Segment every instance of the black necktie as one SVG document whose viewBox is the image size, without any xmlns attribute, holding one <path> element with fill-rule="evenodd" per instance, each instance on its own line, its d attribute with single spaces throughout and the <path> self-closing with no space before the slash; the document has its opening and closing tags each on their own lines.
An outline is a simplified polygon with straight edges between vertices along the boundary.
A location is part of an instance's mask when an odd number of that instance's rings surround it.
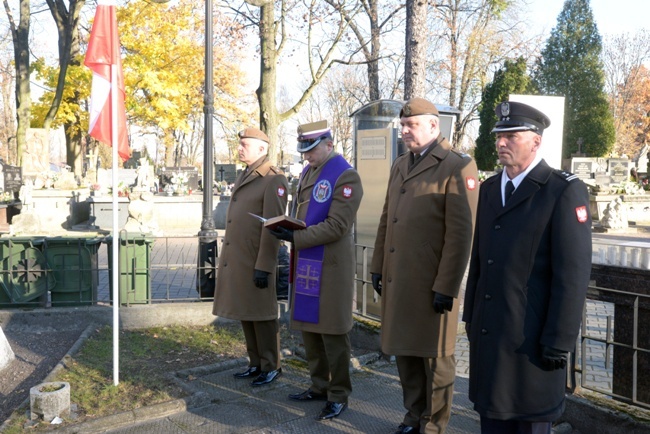
<svg viewBox="0 0 650 434">
<path fill-rule="evenodd" d="M 510 198 L 514 192 L 515 188 L 515 187 L 512 181 L 510 180 L 508 180 L 505 186 L 505 200 L 506 204 L 507 202 Z"/>
</svg>

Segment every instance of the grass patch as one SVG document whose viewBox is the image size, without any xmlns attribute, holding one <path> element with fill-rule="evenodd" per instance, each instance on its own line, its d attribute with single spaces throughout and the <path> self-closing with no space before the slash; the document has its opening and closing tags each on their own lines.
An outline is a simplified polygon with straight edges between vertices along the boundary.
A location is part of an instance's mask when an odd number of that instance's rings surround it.
<svg viewBox="0 0 650 434">
<path fill-rule="evenodd" d="M 170 379 L 169 372 L 212 364 L 234 358 L 247 357 L 243 334 L 239 322 L 210 326 L 194 327 L 172 326 L 120 332 L 119 343 L 120 380 L 118 386 L 113 386 L 113 332 L 111 327 L 98 328 L 84 343 L 80 349 L 52 381 L 69 381 L 71 388 L 71 403 L 76 405 L 76 417 L 73 422 L 78 423 L 90 418 L 100 417 L 187 396 L 187 392 Z M 13 414 L 5 433 L 11 434 L 24 432 L 26 425 L 33 431 L 45 431 L 52 426 L 44 422 L 32 427 L 25 414 L 29 407 L 20 409 Z"/>
</svg>

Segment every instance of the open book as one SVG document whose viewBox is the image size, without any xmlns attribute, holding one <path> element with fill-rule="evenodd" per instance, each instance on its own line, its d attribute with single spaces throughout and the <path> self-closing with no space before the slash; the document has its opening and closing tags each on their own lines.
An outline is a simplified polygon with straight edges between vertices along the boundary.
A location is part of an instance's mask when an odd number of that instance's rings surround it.
<svg viewBox="0 0 650 434">
<path fill-rule="evenodd" d="M 294 229 L 292 230 L 303 229 L 307 227 L 304 221 L 284 215 L 282 215 L 270 218 L 265 218 L 252 213 L 249 214 L 263 223 L 265 227 L 272 229 L 276 229 L 278 227 L 283 227 L 287 229 Z"/>
</svg>

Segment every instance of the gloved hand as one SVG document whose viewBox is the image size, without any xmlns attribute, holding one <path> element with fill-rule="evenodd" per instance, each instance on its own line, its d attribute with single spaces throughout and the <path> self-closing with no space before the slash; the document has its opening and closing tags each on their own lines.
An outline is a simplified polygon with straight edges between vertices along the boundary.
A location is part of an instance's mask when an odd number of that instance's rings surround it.
<svg viewBox="0 0 650 434">
<path fill-rule="evenodd" d="M 254 279 L 253 279 L 256 287 L 261 288 L 267 288 L 268 286 L 268 277 L 270 273 L 263 271 L 255 269 L 254 272 Z"/>
<path fill-rule="evenodd" d="M 453 297 L 438 293 L 434 293 L 433 306 L 435 312 L 442 315 L 446 311 L 451 311 L 453 307 Z"/>
<path fill-rule="evenodd" d="M 371 273 L 372 285 L 373 288 L 378 295 L 381 295 L 382 289 L 382 274 L 376 273 Z"/>
<path fill-rule="evenodd" d="M 471 323 L 469 322 L 465 322 L 465 329 L 467 338 L 469 339 L 471 327 Z"/>
<path fill-rule="evenodd" d="M 546 346 L 542 346 L 542 352 L 541 356 L 544 367 L 549 370 L 564 369 L 567 363 L 567 352 L 550 347 Z"/>
<path fill-rule="evenodd" d="M 287 241 L 289 242 L 293 242 L 294 238 L 294 230 L 292 229 L 287 229 L 283 227 L 279 226 L 275 229 L 269 229 L 272 235 L 281 240 Z"/>
</svg>

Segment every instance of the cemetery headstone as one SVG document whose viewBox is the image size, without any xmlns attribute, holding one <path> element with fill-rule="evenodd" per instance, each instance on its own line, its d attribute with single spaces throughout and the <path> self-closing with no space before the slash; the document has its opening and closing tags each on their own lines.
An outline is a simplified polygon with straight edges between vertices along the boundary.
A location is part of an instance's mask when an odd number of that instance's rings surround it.
<svg viewBox="0 0 650 434">
<path fill-rule="evenodd" d="M 596 163 L 595 159 L 591 158 L 584 158 L 572 158 L 571 163 L 571 172 L 576 175 L 581 179 L 591 179 L 596 167 Z"/>
<path fill-rule="evenodd" d="M 612 158 L 608 162 L 609 167 L 608 172 L 612 179 L 613 183 L 620 183 L 628 180 L 630 171 L 630 161 L 627 159 L 616 159 Z"/>
<path fill-rule="evenodd" d="M 215 180 L 218 182 L 224 181 L 229 184 L 234 183 L 236 179 L 237 173 L 237 168 L 236 164 L 216 164 L 214 174 L 215 172 Z"/>
</svg>

